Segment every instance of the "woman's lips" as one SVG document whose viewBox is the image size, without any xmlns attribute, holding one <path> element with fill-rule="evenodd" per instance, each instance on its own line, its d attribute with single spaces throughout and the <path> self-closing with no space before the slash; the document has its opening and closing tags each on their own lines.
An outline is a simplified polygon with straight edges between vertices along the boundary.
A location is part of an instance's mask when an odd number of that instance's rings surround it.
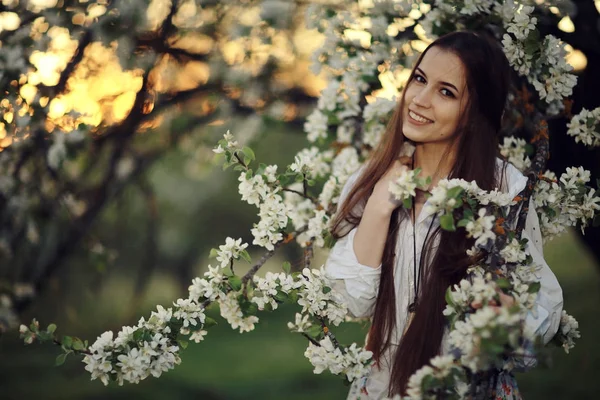
<svg viewBox="0 0 600 400">
<path fill-rule="evenodd" d="M 426 118 L 422 117 L 410 110 L 408 110 L 408 121 L 416 125 L 424 125 L 429 124 L 434 122 L 430 120 L 424 121 L 421 119 L 425 119 Z M 418 120 L 411 116 L 411 114 L 413 114 L 420 118 L 421 120 Z"/>
</svg>

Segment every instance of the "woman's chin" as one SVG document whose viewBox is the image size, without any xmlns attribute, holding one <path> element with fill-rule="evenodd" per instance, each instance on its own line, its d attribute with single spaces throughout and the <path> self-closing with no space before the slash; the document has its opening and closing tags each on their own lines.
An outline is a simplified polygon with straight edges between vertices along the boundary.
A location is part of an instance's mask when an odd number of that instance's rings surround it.
<svg viewBox="0 0 600 400">
<path fill-rule="evenodd" d="M 425 134 L 424 136 L 422 132 L 416 132 L 414 131 L 416 130 L 411 127 L 407 127 L 405 123 L 403 129 L 403 133 L 405 138 L 411 141 L 416 143 L 423 142 L 425 138 Z"/>
</svg>

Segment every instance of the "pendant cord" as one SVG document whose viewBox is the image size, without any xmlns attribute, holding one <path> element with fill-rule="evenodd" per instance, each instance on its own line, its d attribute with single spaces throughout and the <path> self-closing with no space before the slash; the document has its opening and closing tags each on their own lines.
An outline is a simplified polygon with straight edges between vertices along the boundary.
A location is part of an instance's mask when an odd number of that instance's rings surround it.
<svg viewBox="0 0 600 400">
<path fill-rule="evenodd" d="M 413 286 L 414 300 L 408 307 L 408 312 L 415 312 L 418 300 L 419 289 L 421 281 L 422 276 L 423 264 L 423 252 L 433 225 L 435 218 L 435 214 L 431 216 L 431 221 L 426 234 L 421 250 L 421 257 L 419 261 L 419 267 L 417 275 L 416 254 L 416 227 L 417 223 L 416 218 L 416 197 L 412 209 L 413 231 Z M 413 155 L 412 164 L 412 168 L 414 171 L 414 157 Z"/>
</svg>

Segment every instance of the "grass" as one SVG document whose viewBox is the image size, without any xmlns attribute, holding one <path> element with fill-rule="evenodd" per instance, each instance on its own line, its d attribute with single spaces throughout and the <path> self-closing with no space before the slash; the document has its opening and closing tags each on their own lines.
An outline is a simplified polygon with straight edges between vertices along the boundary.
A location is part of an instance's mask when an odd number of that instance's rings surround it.
<svg viewBox="0 0 600 400">
<path fill-rule="evenodd" d="M 285 306 L 273 313 L 260 315 L 261 321 L 254 332 L 242 334 L 235 332 L 218 316 L 219 325 L 211 329 L 206 341 L 197 345 L 192 343 L 182 356 L 182 364 L 159 379 L 150 378 L 138 385 L 113 386 L 106 388 L 98 381 L 91 382 L 82 364 L 73 358 L 60 368 L 52 367 L 58 349 L 51 346 L 24 346 L 16 339 L 14 334 L 3 337 L 0 344 L 0 398 L 10 400 L 27 398 L 50 399 L 247 399 L 344 399 L 347 391 L 340 378 L 328 374 L 314 375 L 310 364 L 303 355 L 306 345 L 305 338 L 288 332 L 286 325 L 293 317 L 296 310 L 291 306 Z M 600 276 L 598 268 L 572 235 L 565 235 L 546 246 L 546 259 L 558 277 L 564 291 L 565 309 L 579 320 L 582 337 L 568 356 L 560 348 L 553 351 L 553 365 L 548 368 L 539 368 L 517 377 L 525 399 L 595 399 L 600 391 L 600 381 L 596 378 L 600 367 L 600 346 L 596 340 L 600 327 L 597 318 L 600 301 Z M 123 286 L 115 282 L 108 285 L 101 298 L 77 307 L 87 311 L 78 317 L 78 334 L 92 339 L 104 329 L 111 312 L 116 320 L 123 314 L 119 312 L 119 294 Z M 364 341 L 365 328 L 355 324 L 348 324 L 334 330 L 344 343 Z M 167 280 L 161 278 L 153 284 L 151 292 L 158 295 L 146 298 L 148 308 L 157 301 L 165 305 L 165 293 L 176 293 Z M 58 326 L 67 332 L 69 326 Z M 148 315 L 146 310 L 139 315 Z"/>
</svg>

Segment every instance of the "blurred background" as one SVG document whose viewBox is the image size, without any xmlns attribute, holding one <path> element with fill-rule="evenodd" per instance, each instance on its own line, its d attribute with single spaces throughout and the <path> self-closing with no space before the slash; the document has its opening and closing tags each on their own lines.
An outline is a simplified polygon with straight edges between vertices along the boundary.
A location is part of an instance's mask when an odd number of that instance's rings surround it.
<svg viewBox="0 0 600 400">
<path fill-rule="evenodd" d="M 70 131 L 85 123 L 93 140 L 63 161 L 70 180 L 82 184 L 76 202 L 68 204 L 69 218 L 54 217 L 49 207 L 36 217 L 42 244 L 35 248 L 22 246 L 15 263 L 3 260 L 1 277 L 11 284 L 15 314 L 8 317 L 25 322 L 37 317 L 44 326 L 55 321 L 60 333 L 93 340 L 104 331 L 135 324 L 159 305 L 169 306 L 176 298 L 185 297 L 192 278 L 203 274 L 210 261 L 207 254 L 230 236 L 251 243 L 250 227 L 257 220 L 256 209 L 239 200 L 236 172 L 223 170 L 215 163 L 211 149 L 228 129 L 242 143 L 253 147 L 258 161 L 286 167 L 298 151 L 308 145 L 302 126 L 325 84 L 325 77 L 310 70 L 312 52 L 323 42 L 323 34 L 305 28 L 304 17 L 311 2 L 273 1 L 210 2 L 178 11 L 175 25 L 167 24 L 171 1 L 137 1 L 129 3 L 131 15 L 144 15 L 144 28 L 133 32 L 137 37 L 113 34 L 101 44 L 84 41 L 87 30 L 120 2 L 47 2 L 45 19 L 65 17 L 72 32 L 36 25 L 35 30 L 49 42 L 30 62 L 37 67 L 26 79 L 59 88 L 50 96 L 50 124 Z M 182 364 L 158 379 L 149 378 L 137 385 L 104 387 L 99 381 L 91 381 L 80 360 L 71 356 L 62 367 L 53 367 L 60 350 L 49 345 L 24 345 L 13 328 L 0 336 L 0 399 L 285 399 L 343 399 L 348 389 L 337 376 L 315 374 L 303 354 L 307 344 L 303 337 L 288 332 L 287 322 L 293 320 L 296 309 L 288 304 L 273 312 L 259 314 L 261 321 L 254 332 L 239 334 L 223 321 L 214 307 L 208 311 L 220 324 L 210 329 L 205 342 L 190 345 L 182 354 Z M 584 237 L 573 230 L 545 245 L 545 258 L 563 286 L 566 309 L 579 321 L 582 337 L 568 356 L 560 348 L 552 351 L 552 364 L 518 376 L 524 399 L 596 399 L 600 390 L 600 344 L 595 340 L 600 332 L 600 244 L 597 227 Z M 600 44 L 598 1 L 575 1 L 580 11 L 569 17 L 548 16 L 545 28 L 570 43 L 569 59 L 580 78 L 574 97 L 574 108 L 600 106 Z M 551 143 L 559 157 L 553 157 L 551 167 L 562 171 L 565 166 L 582 165 L 598 176 L 598 154 L 574 143 L 557 121 Z M 259 272 L 279 271 L 285 259 L 297 268 L 302 264 L 302 250 L 294 244 L 279 251 Z M 335 332 L 342 343 L 363 342 L 367 327 L 354 323 L 338 327 Z M 83 54 L 67 84 L 61 73 L 78 48 Z M 116 26 L 126 32 L 131 21 L 118 19 L 104 25 L 94 38 L 100 38 Z M 390 77 L 381 76 L 381 96 L 395 94 Z M 0 145 L 9 151 L 14 139 L 0 129 Z M 326 253 L 317 253 L 313 265 L 318 267 L 325 261 Z M 5 49 L 11 38 L 0 30 Z M 105 188 L 108 194 L 99 200 L 97 189 Z M 124 148 L 118 161 L 107 158 Z M 40 96 L 25 89 L 21 96 Z M 423 46 L 414 35 L 414 49 Z M 345 2 L 330 2 L 340 9 Z"/>
</svg>

